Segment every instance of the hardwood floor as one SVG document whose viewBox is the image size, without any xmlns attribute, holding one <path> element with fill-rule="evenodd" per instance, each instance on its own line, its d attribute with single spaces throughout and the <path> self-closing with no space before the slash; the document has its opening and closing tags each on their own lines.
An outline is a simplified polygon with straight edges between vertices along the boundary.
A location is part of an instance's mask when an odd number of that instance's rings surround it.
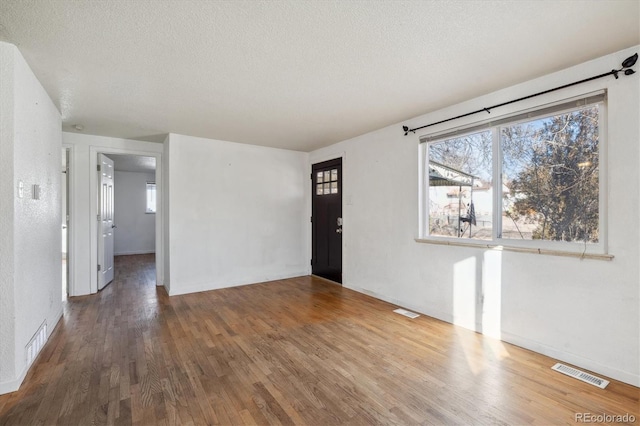
<svg viewBox="0 0 640 426">
<path fill-rule="evenodd" d="M 62 319 L 18 392 L 0 396 L 0 425 L 176 424 L 316 424 L 320 425 L 421 424 L 573 424 L 576 413 L 633 415 L 640 422 L 639 389 L 613 380 L 605 391 L 552 371 L 553 359 L 423 316 L 413 320 L 391 312 L 395 306 L 310 276 L 168 298 L 163 288 L 156 288 L 152 255 L 116 257 L 116 280 L 97 295 L 68 299 Z"/>
</svg>

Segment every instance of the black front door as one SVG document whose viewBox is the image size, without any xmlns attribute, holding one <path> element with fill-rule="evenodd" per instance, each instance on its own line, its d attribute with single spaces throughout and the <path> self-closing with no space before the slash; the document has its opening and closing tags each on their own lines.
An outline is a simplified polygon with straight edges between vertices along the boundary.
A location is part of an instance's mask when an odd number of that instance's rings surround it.
<svg viewBox="0 0 640 426">
<path fill-rule="evenodd" d="M 342 158 L 312 165 L 312 273 L 342 284 Z"/>
</svg>

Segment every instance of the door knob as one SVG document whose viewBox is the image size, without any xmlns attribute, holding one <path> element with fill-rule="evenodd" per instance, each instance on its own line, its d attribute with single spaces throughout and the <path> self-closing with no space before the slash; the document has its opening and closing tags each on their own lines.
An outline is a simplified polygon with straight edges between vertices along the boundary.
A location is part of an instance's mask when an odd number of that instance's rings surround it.
<svg viewBox="0 0 640 426">
<path fill-rule="evenodd" d="M 342 232 L 342 228 L 338 228 L 337 230 L 336 228 L 336 233 L 337 233 L 341 234 Z"/>
<path fill-rule="evenodd" d="M 118 227 L 114 224 L 113 223 L 111 227 L 113 228 L 117 228 Z"/>
</svg>

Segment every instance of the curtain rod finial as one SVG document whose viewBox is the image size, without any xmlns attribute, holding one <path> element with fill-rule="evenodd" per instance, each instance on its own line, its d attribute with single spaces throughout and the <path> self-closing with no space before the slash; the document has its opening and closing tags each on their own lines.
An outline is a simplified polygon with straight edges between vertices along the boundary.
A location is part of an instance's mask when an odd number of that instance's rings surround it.
<svg viewBox="0 0 640 426">
<path fill-rule="evenodd" d="M 625 59 L 622 63 L 622 67 L 625 68 L 629 68 L 633 66 L 634 66 L 637 61 L 638 57 L 638 53 L 635 53 L 635 54 Z"/>
</svg>

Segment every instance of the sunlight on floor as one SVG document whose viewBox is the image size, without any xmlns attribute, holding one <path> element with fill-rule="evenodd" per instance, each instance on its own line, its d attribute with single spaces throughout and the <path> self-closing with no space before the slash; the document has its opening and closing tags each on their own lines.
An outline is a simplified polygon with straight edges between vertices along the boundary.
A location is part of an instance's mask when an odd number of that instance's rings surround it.
<svg viewBox="0 0 640 426">
<path fill-rule="evenodd" d="M 500 360 L 511 357 L 506 347 L 502 341 L 494 339 L 489 337 L 485 339 L 485 345 L 489 347 L 496 359 Z"/>
</svg>

